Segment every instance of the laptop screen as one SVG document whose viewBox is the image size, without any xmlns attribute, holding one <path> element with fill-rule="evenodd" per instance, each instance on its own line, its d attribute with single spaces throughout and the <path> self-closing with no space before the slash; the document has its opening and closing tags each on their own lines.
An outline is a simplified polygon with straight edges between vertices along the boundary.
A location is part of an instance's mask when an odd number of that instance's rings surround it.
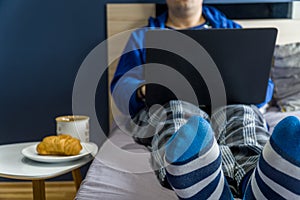
<svg viewBox="0 0 300 200">
<path fill-rule="evenodd" d="M 147 32 L 145 37 L 146 55 L 146 63 L 148 64 L 144 71 L 145 79 L 147 84 L 146 101 L 147 107 L 156 104 L 164 104 L 171 100 L 177 99 L 191 102 L 200 106 L 211 106 L 212 98 L 223 98 L 217 96 L 222 94 L 222 83 L 225 91 L 225 99 L 228 104 L 258 104 L 263 102 L 265 98 L 277 33 L 277 29 L 273 28 L 257 28 L 255 29 L 221 29 L 187 30 L 176 31 L 166 30 L 152 30 Z M 176 37 L 174 31 L 182 36 Z M 192 98 L 193 94 L 196 98 L 196 101 Z M 215 65 L 217 70 L 213 69 Z"/>
</svg>

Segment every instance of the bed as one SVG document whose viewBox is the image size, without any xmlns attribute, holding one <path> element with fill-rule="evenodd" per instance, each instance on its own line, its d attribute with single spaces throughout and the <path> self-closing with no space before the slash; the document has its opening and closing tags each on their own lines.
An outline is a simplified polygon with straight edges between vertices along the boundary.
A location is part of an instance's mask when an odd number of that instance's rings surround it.
<svg viewBox="0 0 300 200">
<path fill-rule="evenodd" d="M 103 145 L 92 163 L 85 178 L 82 183 L 75 199 L 85 200 L 92 199 L 98 199 L 113 200 L 117 199 L 128 200 L 151 200 L 155 199 L 174 200 L 177 198 L 174 192 L 162 187 L 159 183 L 150 165 L 150 155 L 148 151 L 145 147 L 134 142 L 130 135 L 125 132 L 126 123 L 121 123 L 117 124 L 112 122 L 109 138 Z M 300 42 L 300 29 L 295 27 L 300 27 L 300 19 L 286 19 L 284 20 L 236 20 L 245 27 L 277 27 L 279 31 L 279 35 L 277 40 L 277 44 L 282 46 L 293 43 Z M 300 111 L 283 112 L 277 107 L 270 107 L 265 110 L 264 115 L 270 127 L 270 132 L 272 132 L 275 125 L 282 119 L 291 115 L 300 117 Z M 139 17 L 136 23 L 130 23 L 140 27 L 142 21 Z M 115 5 L 110 5 L 108 9 L 121 9 Z M 154 13 L 150 12 L 142 12 L 148 16 Z M 146 10 L 153 8 L 148 4 Z M 122 121 L 122 119 L 116 119 L 113 121 Z M 110 19 L 116 20 L 115 17 Z M 118 22 L 111 22 L 113 24 Z"/>
</svg>

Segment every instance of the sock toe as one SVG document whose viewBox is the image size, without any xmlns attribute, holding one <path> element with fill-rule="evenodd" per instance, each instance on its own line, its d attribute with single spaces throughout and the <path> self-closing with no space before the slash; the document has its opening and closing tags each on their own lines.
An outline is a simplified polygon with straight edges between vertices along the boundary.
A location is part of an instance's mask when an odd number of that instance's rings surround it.
<svg viewBox="0 0 300 200">
<path fill-rule="evenodd" d="M 300 166 L 300 153 L 299 155 L 300 149 L 300 122 L 298 118 L 293 116 L 289 116 L 291 117 L 286 117 L 286 118 L 279 122 L 275 128 L 270 140 L 271 145 L 281 154 L 284 158 Z"/>
<path fill-rule="evenodd" d="M 300 122 L 298 118 L 294 117 L 287 117 L 280 122 L 275 128 L 269 142 L 265 146 L 262 153 L 255 171 L 251 178 L 251 180 L 248 185 L 246 191 L 244 198 L 245 200 L 260 199 L 300 199 L 300 154 L 299 156 L 300 148 Z"/>
<path fill-rule="evenodd" d="M 166 174 L 168 182 L 169 182 L 179 199 L 191 200 L 194 199 L 200 200 L 213 199 L 223 199 L 228 200 L 233 198 L 223 173 L 222 168 L 222 160 L 219 148 L 210 125 L 206 120 L 200 117 L 193 117 L 188 120 L 188 122 L 184 125 L 171 137 L 166 145 L 166 151 L 165 158 L 169 164 L 166 168 Z"/>
<path fill-rule="evenodd" d="M 200 117 L 194 116 L 189 119 L 187 123 L 183 126 L 171 137 L 166 145 L 166 160 L 170 163 L 183 163 L 188 162 L 199 155 L 207 148 L 212 145 L 214 136 L 212 129 L 209 123 L 204 119 Z"/>
</svg>

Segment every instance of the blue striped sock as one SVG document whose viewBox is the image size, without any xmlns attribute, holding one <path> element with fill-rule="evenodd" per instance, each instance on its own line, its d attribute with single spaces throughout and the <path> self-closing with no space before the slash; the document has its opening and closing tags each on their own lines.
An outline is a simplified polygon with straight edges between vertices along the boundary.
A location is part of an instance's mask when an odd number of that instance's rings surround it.
<svg viewBox="0 0 300 200">
<path fill-rule="evenodd" d="M 166 153 L 165 158 L 167 163 L 171 163 L 166 168 L 168 181 L 179 198 L 180 199 L 188 199 L 190 200 L 195 199 L 199 200 L 204 199 L 214 199 L 212 200 L 220 199 L 229 200 L 233 198 L 228 185 L 223 174 L 221 166 L 221 156 L 219 148 L 214 137 L 214 135 L 209 123 L 204 119 L 200 117 L 191 117 L 189 121 L 176 132 L 170 139 L 166 145 Z"/>
<path fill-rule="evenodd" d="M 269 141 L 264 148 L 256 169 L 249 183 L 245 194 L 244 199 L 248 200 L 256 199 L 260 200 L 269 199 L 274 199 L 278 200 L 282 199 L 286 199 L 290 200 L 295 199 L 300 199 L 300 122 L 298 118 L 294 117 L 287 117 L 276 126 L 272 135 Z"/>
</svg>

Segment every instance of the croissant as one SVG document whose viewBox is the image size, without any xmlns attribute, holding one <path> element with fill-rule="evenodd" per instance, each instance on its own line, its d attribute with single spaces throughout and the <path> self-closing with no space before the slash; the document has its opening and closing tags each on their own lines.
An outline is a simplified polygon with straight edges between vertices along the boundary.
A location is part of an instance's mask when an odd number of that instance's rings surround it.
<svg viewBox="0 0 300 200">
<path fill-rule="evenodd" d="M 68 156 L 73 155 L 77 155 L 81 152 L 82 147 L 79 140 L 68 135 L 62 134 L 63 135 L 51 136 L 45 137 L 37 146 L 36 151 L 37 149 L 38 154 L 43 155 L 66 155 Z"/>
</svg>

